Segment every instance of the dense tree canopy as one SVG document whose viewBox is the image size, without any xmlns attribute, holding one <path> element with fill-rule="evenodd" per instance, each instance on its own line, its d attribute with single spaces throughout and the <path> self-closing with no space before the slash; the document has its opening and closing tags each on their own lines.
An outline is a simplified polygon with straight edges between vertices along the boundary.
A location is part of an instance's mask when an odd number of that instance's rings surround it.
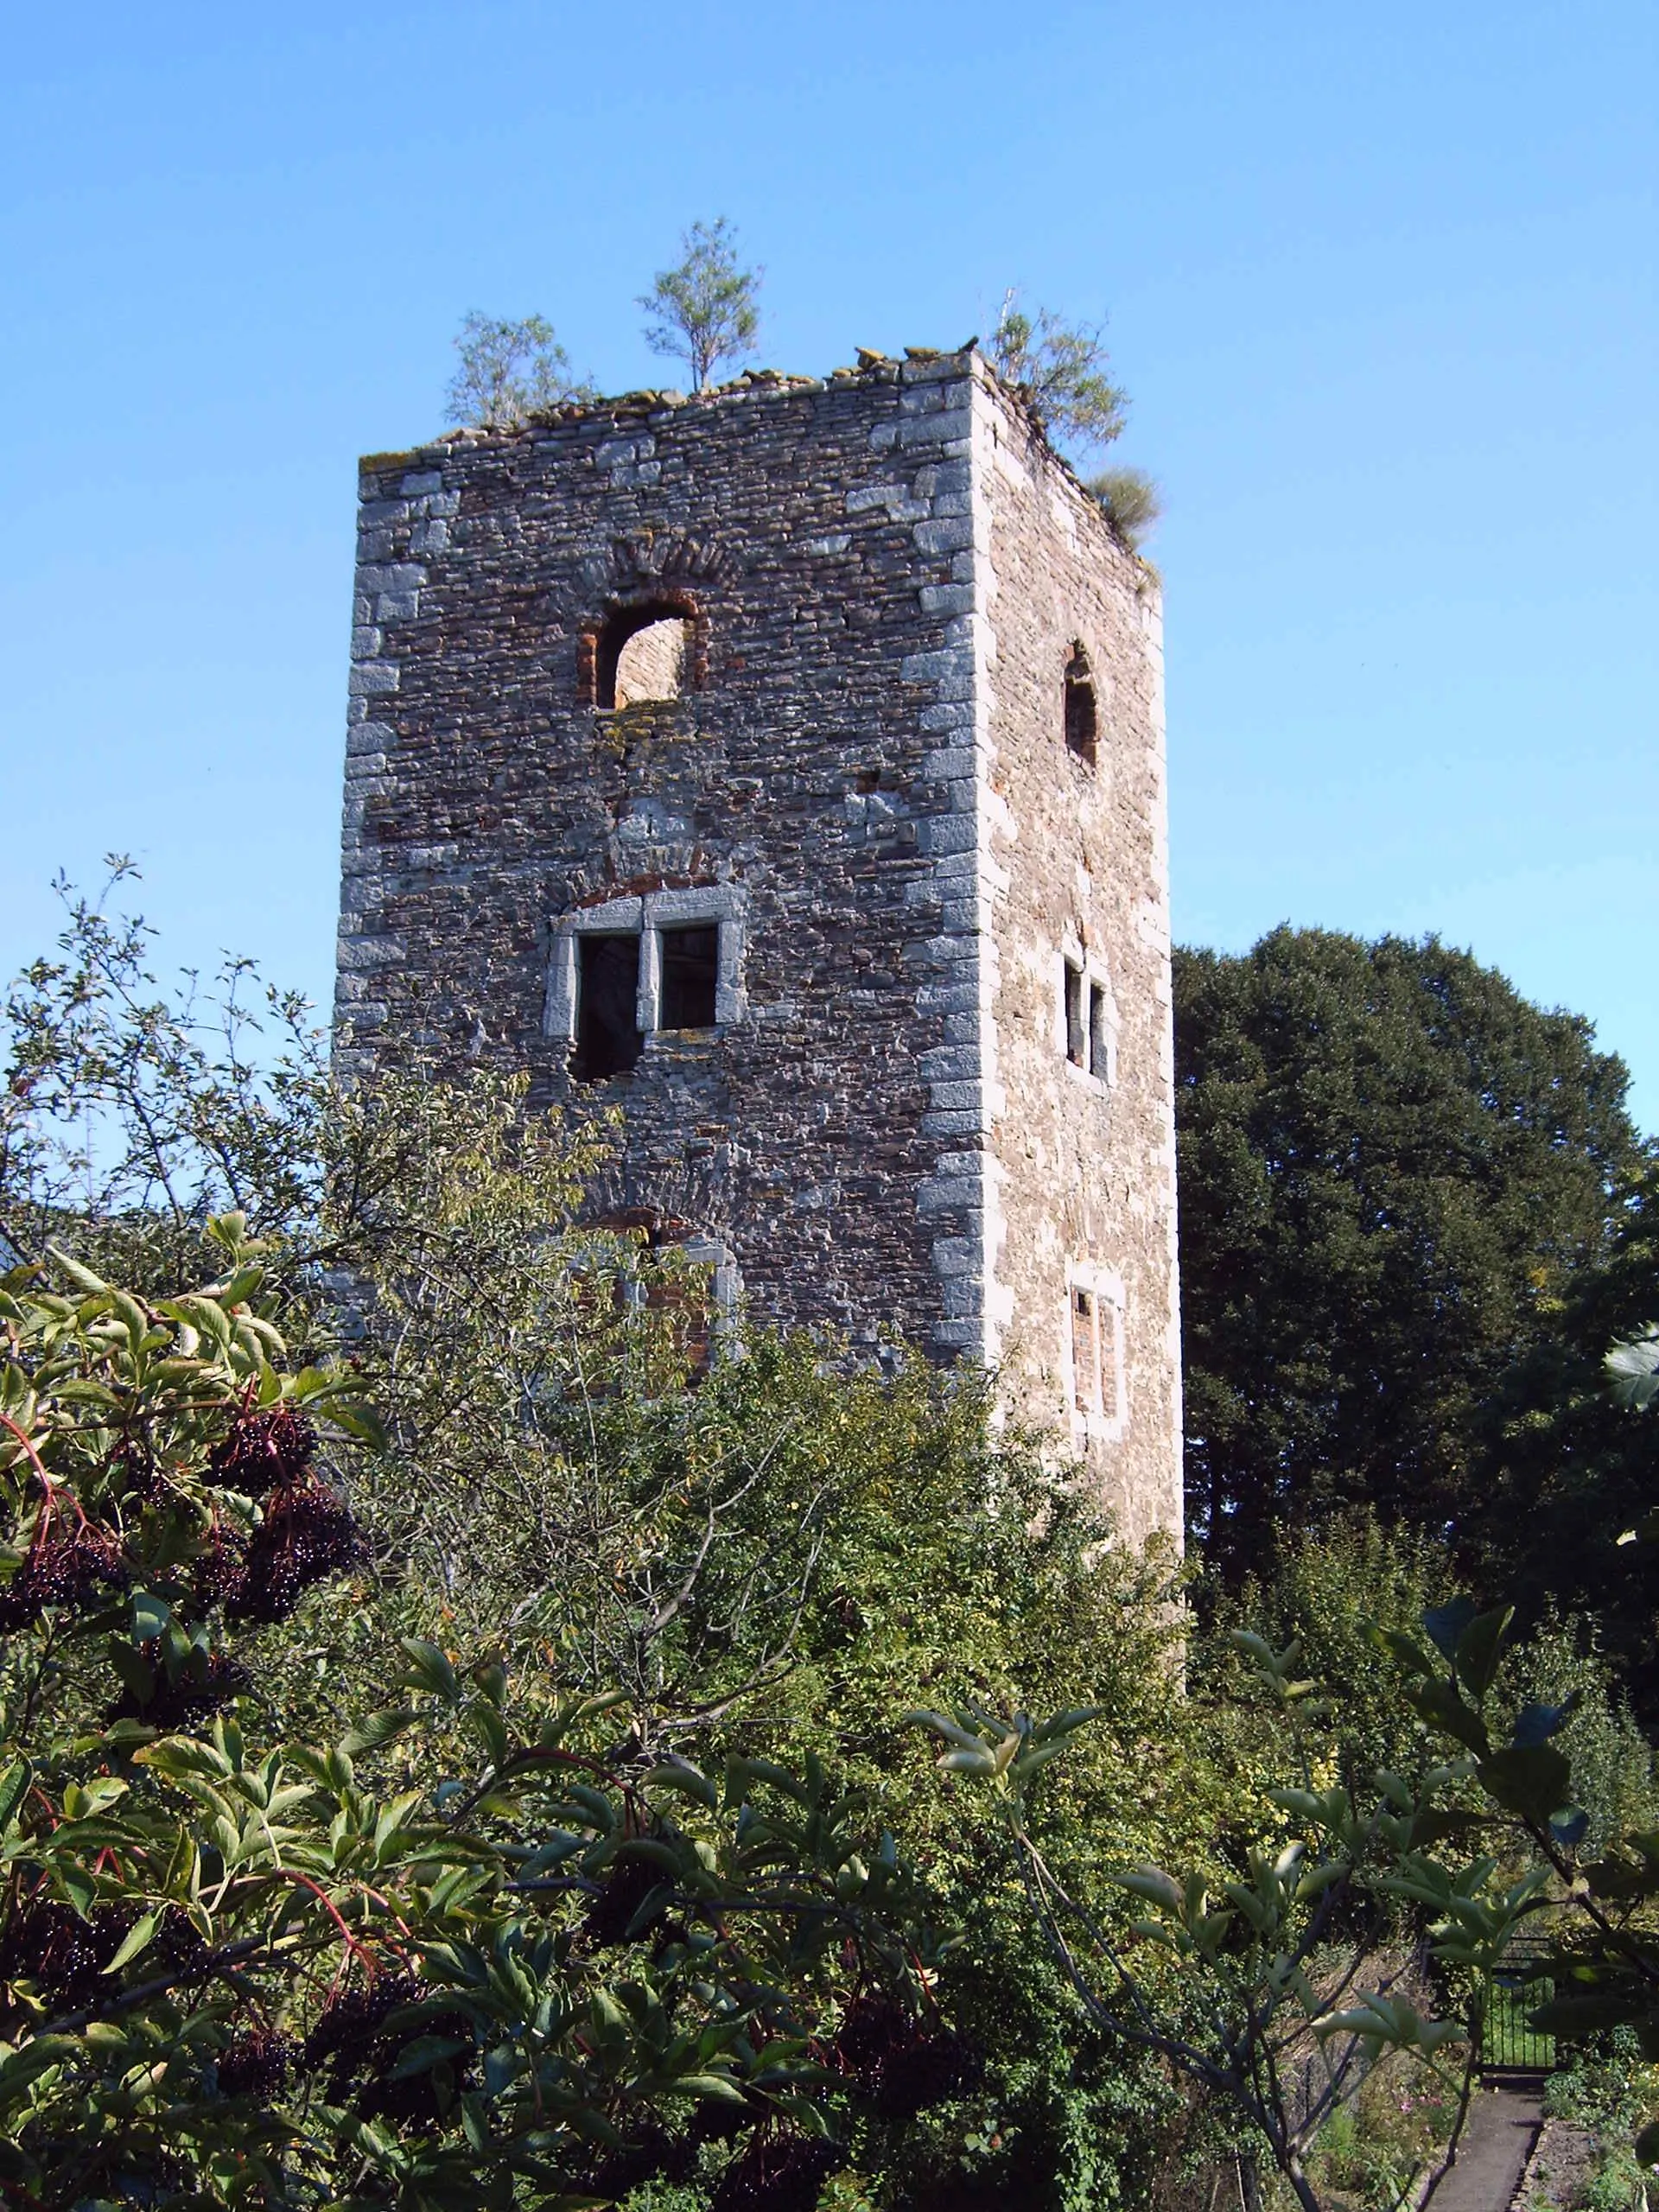
<svg viewBox="0 0 1659 2212">
<path fill-rule="evenodd" d="M 582 1219 L 602 1134 L 578 1138 L 499 1077 L 335 1085 L 300 1007 L 232 965 L 220 989 L 169 991 L 148 971 L 148 934 L 72 899 L 61 944 L 10 995 L 1 1103 L 0 1410 L 0 2178 L 40 2204 L 628 2205 L 629 2212 L 963 2212 L 1018 2201 L 1071 2212 L 1207 2202 L 1281 2178 L 1306 2207 L 1347 2203 L 1322 2124 L 1379 2051 L 1433 2084 L 1443 2044 L 1467 2078 L 1496 1961 L 1536 1896 L 1655 1827 L 1649 1762 L 1595 1635 L 1560 1622 L 1521 1642 L 1445 1596 L 1447 1532 L 1498 1557 L 1508 1522 L 1575 1515 L 1584 1586 L 1599 1600 L 1612 1538 L 1595 1490 L 1622 1452 L 1617 1515 L 1641 1518 L 1656 1354 L 1631 1351 L 1630 1408 L 1605 1392 L 1605 1338 L 1652 1318 L 1652 1201 L 1614 1064 L 1459 955 L 1281 933 L 1244 963 L 1183 957 L 1183 1142 L 1203 1141 L 1186 1229 L 1227 1298 L 1197 1305 L 1224 1527 L 1243 1530 L 1254 1422 L 1274 1439 L 1241 1584 L 1190 1647 L 1166 1557 L 1126 1554 L 1027 1439 L 990 1421 L 988 1378 L 906 1355 L 855 1372 L 824 1341 L 740 1327 L 706 1372 L 689 1357 L 707 1295 L 695 1268 Z M 1454 1878 L 1482 1929 L 1436 1940 L 1456 2003 L 1433 2025 L 1401 1998 L 1400 1913 L 1431 1921 Z M 1382 2145 L 1399 2171 L 1366 2212 L 1397 2207 L 1446 2148 L 1446 2113 Z M 1458 1837 L 1497 1818 L 1504 1861 L 1429 1863 L 1419 1843 Z M 1319 2104 L 1294 2091 L 1314 2043 L 1339 2055 Z M 1302 1510 L 1325 1535 L 1268 1548 L 1262 1529 Z M 1478 1758 L 1484 1814 L 1437 1731 Z M 1618 1551 L 1637 1622 L 1643 1547 Z M 1611 1871 L 1645 1912 L 1659 1876 Z M 1647 1953 L 1619 2017 L 1646 2017 Z M 1418 1481 L 1440 1503 L 1404 1541 Z M 1428 1646 L 1396 1632 L 1432 1599 Z M 918 1714 L 948 1745 L 941 1779 Z M 1409 1681 L 1381 1660 L 1378 1616 Z M 1341 1517 L 1371 1487 L 1382 1515 Z"/>
<path fill-rule="evenodd" d="M 1625 1072 L 1580 1017 L 1535 1008 L 1498 974 L 1435 939 L 1365 941 L 1281 926 L 1243 956 L 1178 951 L 1175 982 L 1187 1492 L 1191 1532 L 1208 1566 L 1231 1580 L 1268 1559 L 1281 1531 L 1316 1525 L 1358 1503 L 1476 1549 L 1490 1539 L 1497 1447 L 1487 1406 L 1560 1331 L 1563 1308 L 1610 1260 L 1646 1154 L 1624 1107 Z"/>
</svg>

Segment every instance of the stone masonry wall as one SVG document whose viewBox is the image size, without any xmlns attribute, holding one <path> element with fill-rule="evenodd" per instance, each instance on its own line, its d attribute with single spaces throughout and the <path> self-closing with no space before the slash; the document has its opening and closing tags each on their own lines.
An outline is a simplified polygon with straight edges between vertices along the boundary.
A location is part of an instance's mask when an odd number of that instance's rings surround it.
<svg viewBox="0 0 1659 2212">
<path fill-rule="evenodd" d="M 626 1102 L 626 1135 L 604 1199 L 688 1221 L 728 1244 L 758 1310 L 783 1322 L 832 1321 L 867 1341 L 884 1319 L 941 1353 L 981 1350 L 976 1236 L 981 1172 L 953 1141 L 969 1109 L 950 1072 L 958 1033 L 976 1024 L 978 940 L 953 894 L 975 846 L 974 781 L 948 741 L 969 688 L 955 612 L 971 600 L 968 362 L 947 356 L 817 380 L 760 377 L 711 397 L 643 395 L 517 432 L 470 433 L 364 464 L 344 844 L 339 1014 L 346 1059 L 417 1054 L 529 1068 L 535 1099 L 582 1114 Z M 655 1033 L 626 1081 L 574 1084 L 566 1039 L 543 1034 L 555 929 L 569 912 L 639 891 L 724 884 L 741 899 L 742 1018 L 713 1031 Z M 591 705 L 594 630 L 612 607 L 659 601 L 689 614 L 696 637 L 679 700 L 603 712 Z"/>
<path fill-rule="evenodd" d="M 992 1172 L 1003 1346 L 1016 1404 L 1041 1424 L 1067 1429 L 1129 1536 L 1181 1529 L 1179 1354 L 1175 1236 L 1173 1082 L 1160 610 L 1155 582 L 1114 538 L 1096 506 L 993 380 L 979 385 L 975 424 L 981 588 L 988 631 L 980 739 L 989 792 L 984 816 L 997 971 L 990 988 L 997 1055 Z M 1122 1372 L 1108 1375 L 1105 1420 L 1079 1420 L 1072 1409 L 1071 1281 L 1084 1280 L 1116 1306 Z M 1104 1082 L 1067 1063 L 1062 964 L 1067 951 L 1106 992 L 1116 1041 L 1112 1081 Z M 1093 678 L 1099 728 L 1092 766 L 1065 746 L 1064 674 L 1080 644 Z"/>
</svg>

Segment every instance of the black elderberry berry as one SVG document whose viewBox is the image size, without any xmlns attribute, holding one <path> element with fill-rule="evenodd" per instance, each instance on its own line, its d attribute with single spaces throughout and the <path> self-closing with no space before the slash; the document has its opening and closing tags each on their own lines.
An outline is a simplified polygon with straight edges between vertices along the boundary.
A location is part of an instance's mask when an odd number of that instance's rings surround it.
<svg viewBox="0 0 1659 2212">
<path fill-rule="evenodd" d="M 925 2034 L 912 2018 L 888 1999 L 875 1997 L 859 1999 L 848 2009 L 836 2040 L 837 2056 L 880 2118 L 903 2121 L 972 2085 L 982 2066 L 977 2054 L 951 2031 Z"/>
<path fill-rule="evenodd" d="M 888 2054 L 911 2039 L 913 2029 L 910 2016 L 892 2000 L 879 1996 L 857 1999 L 846 2011 L 836 2042 L 836 2050 L 844 2067 L 857 2077 L 874 2076 Z"/>
<path fill-rule="evenodd" d="M 387 2029 L 390 2016 L 430 1994 L 423 1983 L 406 1974 L 381 1974 L 369 1985 L 338 1993 L 324 2010 L 305 2042 L 303 2057 L 308 2069 L 326 2069 L 327 2092 L 333 2102 L 349 2103 L 365 2119 L 385 2118 L 405 2126 L 425 2126 L 442 2116 L 437 2085 L 431 2071 L 394 2080 L 389 2077 L 401 2050 L 415 2034 L 454 2040 L 465 2047 L 449 2063 L 458 2087 L 469 2073 L 473 2031 L 470 2021 L 460 2012 L 426 2017 L 416 2030 Z"/>
<path fill-rule="evenodd" d="M 353 1515 L 341 1499 L 311 1474 L 294 1487 L 276 1490 L 266 1502 L 265 1516 L 250 1542 L 244 1580 L 225 1608 L 230 1618 L 270 1623 L 287 1618 L 307 1588 L 366 1559 L 367 1547 Z"/>
<path fill-rule="evenodd" d="M 235 2036 L 218 2059 L 217 2077 L 219 2093 L 227 2097 L 250 2097 L 262 2105 L 269 2106 L 286 2088 L 289 2071 L 299 2057 L 299 2048 L 293 2040 L 268 2027 L 258 2026 Z"/>
<path fill-rule="evenodd" d="M 66 1530 L 61 1519 L 54 1519 L 35 1536 L 22 1564 L 0 1592 L 0 1631 L 31 1625 L 47 1607 L 86 1605 L 105 1589 L 125 1587 L 129 1579 L 118 1541 L 112 1534 L 87 1521 Z"/>
<path fill-rule="evenodd" d="M 289 1487 L 299 1482 L 315 1454 L 318 1439 L 309 1421 L 289 1404 L 280 1403 L 239 1415 L 211 1454 L 210 1467 L 214 1478 L 224 1486 L 256 1493 L 270 1489 Z"/>
<path fill-rule="evenodd" d="M 14 1914 L 0 1942 L 0 1980 L 29 1980 L 48 2002 L 68 2010 L 91 2003 L 100 1993 L 103 1975 L 134 1923 L 136 1914 L 130 1906 L 97 1906 L 85 1920 L 67 1904 L 48 1897 L 30 1901 Z"/>
<path fill-rule="evenodd" d="M 12 1632 L 32 1625 L 41 1616 L 44 1604 L 29 1575 L 26 1560 L 0 1589 L 0 1633 Z"/>
<path fill-rule="evenodd" d="M 153 1454 L 146 1445 L 130 1438 L 117 1447 L 111 1466 L 119 1474 L 129 1494 L 144 1503 L 153 1502 L 163 1491 L 164 1481 Z"/>
<path fill-rule="evenodd" d="M 880 2117 L 891 2121 L 907 2122 L 931 2107 L 974 2086 L 983 2069 L 979 2055 L 953 2032 L 944 2031 L 890 2052 L 882 2063 L 873 2087 L 873 2103 Z"/>
<path fill-rule="evenodd" d="M 221 1605 L 232 1605 L 246 1587 L 249 1541 L 239 1530 L 215 1522 L 207 1547 L 194 1562 L 192 1575 L 194 1595 L 205 1609 Z"/>
</svg>

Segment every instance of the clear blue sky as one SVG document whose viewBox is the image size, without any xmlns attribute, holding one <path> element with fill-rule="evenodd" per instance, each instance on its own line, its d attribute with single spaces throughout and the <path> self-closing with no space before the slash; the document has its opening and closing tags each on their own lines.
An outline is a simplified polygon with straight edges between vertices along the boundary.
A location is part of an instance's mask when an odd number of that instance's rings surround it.
<svg viewBox="0 0 1659 2212">
<path fill-rule="evenodd" d="M 673 378 L 645 349 L 633 302 L 690 218 L 728 213 L 766 270 L 764 361 L 822 372 L 864 345 L 953 344 L 988 327 L 1006 283 L 1078 317 L 1109 313 L 1115 366 L 1135 400 L 1122 454 L 1163 479 L 1176 926 L 1184 939 L 1238 948 L 1278 920 L 1442 934 L 1503 968 L 1532 996 L 1586 1012 L 1632 1067 L 1642 1121 L 1659 1126 L 1659 743 L 1656 742 L 1655 207 L 1659 20 L 1649 0 L 1321 5 L 729 4 L 648 10 L 527 4 L 200 6 L 13 10 L 0 92 L 0 969 L 8 974 L 50 936 L 54 869 L 93 881 L 105 849 L 131 850 L 170 953 L 206 964 L 228 945 L 326 1001 L 330 969 L 356 454 L 411 443 L 439 429 L 452 334 L 465 311 L 544 312 L 607 389 Z"/>
</svg>

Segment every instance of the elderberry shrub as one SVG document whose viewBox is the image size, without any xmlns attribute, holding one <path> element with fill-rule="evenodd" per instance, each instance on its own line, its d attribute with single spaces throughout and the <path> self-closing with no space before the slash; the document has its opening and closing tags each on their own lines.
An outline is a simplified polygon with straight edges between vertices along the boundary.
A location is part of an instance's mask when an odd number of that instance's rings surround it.
<svg viewBox="0 0 1659 2212">
<path fill-rule="evenodd" d="M 297 1484 L 276 1491 L 266 1503 L 264 1518 L 250 1542 L 244 1580 L 226 1601 L 226 1611 L 230 1618 L 270 1624 L 288 1618 L 308 1587 L 367 1559 L 367 1546 L 347 1505 L 314 1475 L 307 1474 Z"/>
<path fill-rule="evenodd" d="M 741 2157 L 724 2171 L 710 2198 L 710 2212 L 814 2212 L 823 2184 L 846 2162 L 847 2152 L 835 2142 L 790 2133 L 758 2133 Z"/>
<path fill-rule="evenodd" d="M 474 2031 L 468 2017 L 458 2011 L 423 2018 L 416 2027 L 387 2028 L 391 2016 L 432 1994 L 428 1986 L 411 1974 L 381 1973 L 365 1986 L 351 1986 L 334 1995 L 304 2042 L 303 2062 L 308 2070 L 325 2070 L 329 2101 L 353 2107 L 365 2120 L 383 2118 L 412 2128 L 435 2125 L 442 2116 L 443 2101 L 433 2071 L 393 2079 L 391 2073 L 404 2047 L 416 2036 L 454 2039 L 464 2046 L 449 2062 L 457 2090 L 470 2075 Z"/>
<path fill-rule="evenodd" d="M 115 1535 L 88 1521 L 67 1532 L 55 1518 L 36 1535 L 21 1566 L 0 1591 L 0 1633 L 31 1626 L 48 1607 L 86 1605 L 105 1590 L 124 1588 L 130 1579 Z"/>
<path fill-rule="evenodd" d="M 235 2036 L 219 2056 L 216 2070 L 219 2092 L 226 2097 L 247 2097 L 268 2107 L 287 2088 L 289 2073 L 300 2058 L 300 2047 L 294 2040 L 267 2026 L 257 2025 Z"/>
<path fill-rule="evenodd" d="M 240 1414 L 211 1453 L 210 1467 L 214 1478 L 222 1486 L 256 1494 L 269 1489 L 291 1487 L 299 1482 L 316 1454 L 317 1437 L 312 1423 L 289 1404 L 282 1403 Z"/>
</svg>

